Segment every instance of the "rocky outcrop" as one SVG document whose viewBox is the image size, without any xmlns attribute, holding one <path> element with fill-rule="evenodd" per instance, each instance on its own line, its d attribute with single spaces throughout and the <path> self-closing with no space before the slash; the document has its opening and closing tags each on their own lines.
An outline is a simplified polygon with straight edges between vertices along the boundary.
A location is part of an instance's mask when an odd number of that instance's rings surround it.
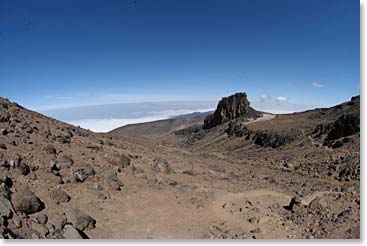
<svg viewBox="0 0 367 246">
<path fill-rule="evenodd" d="M 297 138 L 300 134 L 300 131 L 296 129 L 292 129 L 288 132 L 281 132 L 261 131 L 257 131 L 254 136 L 253 138 L 255 144 L 260 146 L 263 147 L 269 147 L 276 148 L 287 145 Z"/>
<path fill-rule="evenodd" d="M 249 140 L 251 135 L 251 131 L 244 125 L 241 123 L 237 123 L 233 121 L 232 121 L 228 124 L 228 128 L 226 129 L 226 133 L 227 133 L 229 137 L 234 137 L 232 136 L 239 137 L 246 137 L 246 140 Z"/>
<path fill-rule="evenodd" d="M 228 97 L 225 97 L 220 100 L 214 113 L 207 116 L 204 121 L 203 129 L 209 129 L 229 121 L 235 119 L 243 117 L 244 118 L 257 118 L 261 116 L 261 114 L 252 108 L 250 107 L 250 103 L 247 98 L 247 93 L 237 93 Z"/>
<path fill-rule="evenodd" d="M 326 140 L 328 141 L 331 140 L 340 139 L 338 138 L 349 136 L 354 134 L 360 132 L 360 115 L 358 114 L 346 114 L 348 115 L 343 115 L 338 118 L 333 124 L 329 133 Z"/>
</svg>

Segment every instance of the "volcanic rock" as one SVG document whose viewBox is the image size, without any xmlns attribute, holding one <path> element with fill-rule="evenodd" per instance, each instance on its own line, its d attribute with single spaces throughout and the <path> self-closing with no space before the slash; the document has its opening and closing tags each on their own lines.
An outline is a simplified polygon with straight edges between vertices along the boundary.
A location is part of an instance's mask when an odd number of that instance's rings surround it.
<svg viewBox="0 0 367 246">
<path fill-rule="evenodd" d="M 261 116 L 257 111 L 250 107 L 250 103 L 247 98 L 247 93 L 237 93 L 228 97 L 225 97 L 220 100 L 214 113 L 210 115 L 208 115 L 204 121 L 203 129 L 209 129 L 231 120 L 242 117 L 245 118 L 257 118 Z"/>
</svg>

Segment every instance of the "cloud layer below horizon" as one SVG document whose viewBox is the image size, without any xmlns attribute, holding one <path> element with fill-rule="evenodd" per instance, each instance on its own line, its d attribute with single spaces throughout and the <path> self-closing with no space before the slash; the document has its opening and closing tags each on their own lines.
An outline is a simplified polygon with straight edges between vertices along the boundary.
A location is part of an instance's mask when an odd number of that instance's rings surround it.
<svg viewBox="0 0 367 246">
<path fill-rule="evenodd" d="M 73 107 L 48 110 L 41 110 L 41 113 L 54 118 L 71 124 L 77 126 L 97 132 L 108 132 L 116 128 L 129 124 L 141 123 L 171 118 L 180 115 L 189 114 L 195 112 L 206 112 L 215 110 L 218 101 L 172 101 L 170 102 L 156 102 L 134 103 L 124 103 L 88 106 Z M 257 102 L 256 100 L 250 105 L 255 109 L 260 111 L 278 114 L 290 113 L 302 111 L 314 108 L 312 105 L 302 105 L 289 103 L 287 98 L 282 98 L 279 103 L 279 97 L 272 100 L 270 96 L 261 96 Z"/>
</svg>

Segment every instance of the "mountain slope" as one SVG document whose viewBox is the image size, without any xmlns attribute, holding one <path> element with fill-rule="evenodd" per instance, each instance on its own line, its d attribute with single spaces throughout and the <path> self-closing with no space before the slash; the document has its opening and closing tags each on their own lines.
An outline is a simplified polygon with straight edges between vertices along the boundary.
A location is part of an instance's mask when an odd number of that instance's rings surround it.
<svg viewBox="0 0 367 246">
<path fill-rule="evenodd" d="M 322 109 L 291 115 L 265 117 L 252 123 L 241 117 L 206 130 L 200 130 L 201 138 L 193 138 L 198 128 L 184 129 L 176 137 L 180 140 L 169 146 L 162 145 L 158 147 L 144 140 L 113 134 L 97 134 L 47 117 L 0 98 L 0 238 L 66 238 L 70 239 L 87 238 L 115 238 L 119 239 L 140 238 L 170 239 L 227 238 L 360 238 L 359 135 L 355 124 L 358 119 L 344 116 L 351 114 L 359 117 L 359 98 L 330 109 Z M 255 143 L 256 131 L 276 130 L 270 136 L 284 130 L 287 135 L 295 126 L 305 133 L 281 146 L 267 146 L 268 138 L 264 138 L 264 142 Z M 340 140 L 342 145 L 333 145 Z M 247 128 L 250 136 L 247 140 Z"/>
<path fill-rule="evenodd" d="M 181 129 L 183 129 L 192 126 L 201 126 L 207 114 L 197 117 L 189 117 L 185 118 L 181 117 L 177 118 L 148 122 L 135 124 L 131 124 L 112 130 L 110 133 L 123 135 L 131 137 L 150 139 L 154 139 Z"/>
</svg>

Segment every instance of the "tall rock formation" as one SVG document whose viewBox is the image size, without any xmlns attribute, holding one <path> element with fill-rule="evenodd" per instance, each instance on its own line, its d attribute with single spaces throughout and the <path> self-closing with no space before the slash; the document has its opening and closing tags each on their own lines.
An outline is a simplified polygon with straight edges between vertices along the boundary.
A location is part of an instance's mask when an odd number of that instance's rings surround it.
<svg viewBox="0 0 367 246">
<path fill-rule="evenodd" d="M 252 108 L 250 107 L 250 103 L 247 98 L 247 94 L 243 92 L 241 93 L 237 93 L 228 97 L 225 97 L 220 100 L 214 113 L 210 115 L 208 115 L 204 121 L 203 129 L 209 129 L 226 122 L 234 119 L 241 118 L 256 118 L 261 116 L 261 114 Z"/>
</svg>

